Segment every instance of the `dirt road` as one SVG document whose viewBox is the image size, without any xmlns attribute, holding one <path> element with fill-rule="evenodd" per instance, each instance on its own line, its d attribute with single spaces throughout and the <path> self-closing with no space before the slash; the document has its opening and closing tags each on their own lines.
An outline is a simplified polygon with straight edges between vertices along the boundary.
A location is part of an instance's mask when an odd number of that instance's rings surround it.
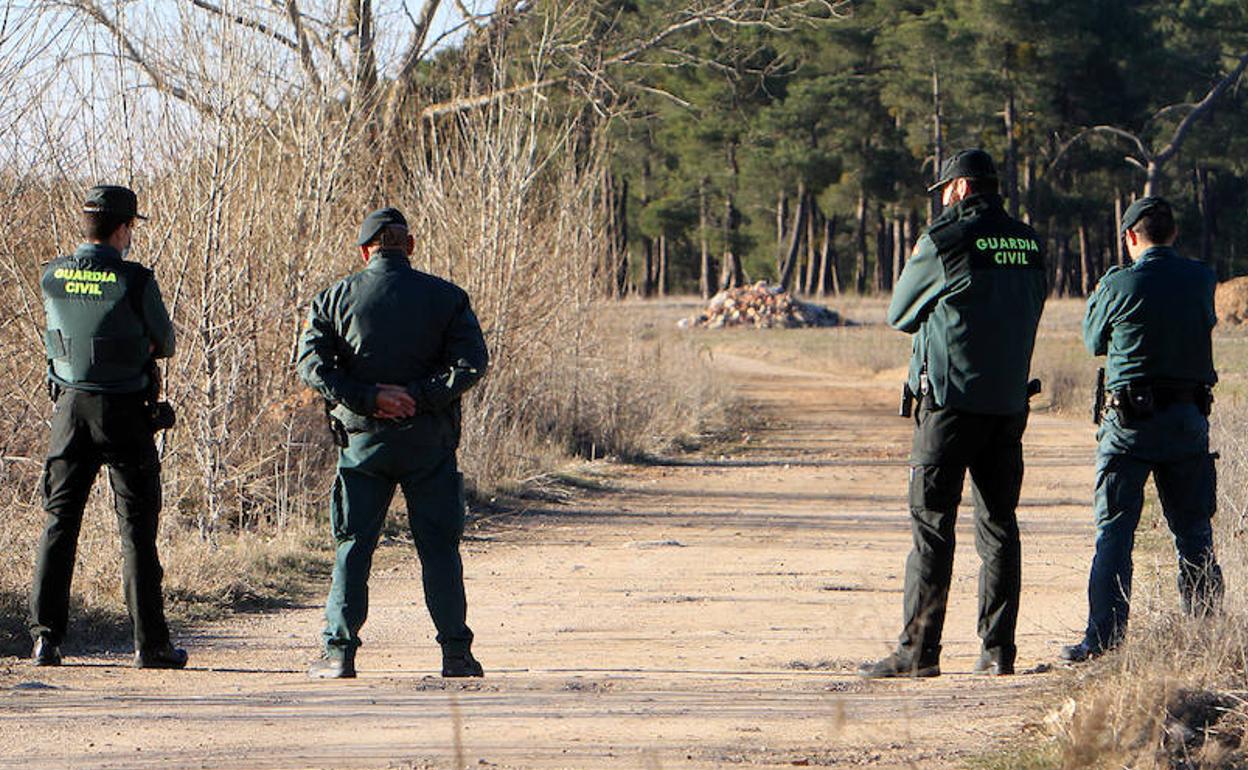
<svg viewBox="0 0 1248 770">
<path fill-rule="evenodd" d="M 121 658 L 73 658 L 60 670 L 37 670 L 11 658 L 0 663 L 0 768 L 674 768 L 827 766 L 948 767 L 1014 742 L 1053 675 L 1028 674 L 993 682 L 968 674 L 977 651 L 974 616 L 977 561 L 965 506 L 941 679 L 916 682 L 861 682 L 851 674 L 858 661 L 887 653 L 899 628 L 901 573 L 909 539 L 905 499 L 908 422 L 893 417 L 895 374 L 869 381 L 810 373 L 721 354 L 715 361 L 768 424 L 730 454 L 694 455 L 661 467 L 611 468 L 604 480 L 616 489 L 504 521 L 466 546 L 470 616 L 488 679 L 450 685 L 433 676 L 438 662 L 413 556 L 373 577 L 371 614 L 356 681 L 312 683 L 302 677 L 320 622 L 316 606 L 241 619 L 184 636 L 195 670 L 174 673 L 132 671 Z M 1081 623 L 1090 548 L 1091 435 L 1082 424 L 1037 414 L 1026 436 L 1028 471 L 1020 513 L 1025 552 L 1024 603 L 1019 642 L 1022 668 L 1048 661 Z"/>
</svg>

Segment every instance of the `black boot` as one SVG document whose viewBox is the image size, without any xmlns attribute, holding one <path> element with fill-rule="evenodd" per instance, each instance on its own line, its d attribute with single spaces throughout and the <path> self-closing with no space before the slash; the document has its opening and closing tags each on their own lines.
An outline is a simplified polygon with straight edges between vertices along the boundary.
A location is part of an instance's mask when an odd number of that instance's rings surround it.
<svg viewBox="0 0 1248 770">
<path fill-rule="evenodd" d="M 314 679 L 334 679 L 353 678 L 357 676 L 354 664 L 354 655 L 331 654 L 327 652 L 322 654 L 320 658 L 312 663 L 307 672 L 308 677 Z"/>
<path fill-rule="evenodd" d="M 1062 647 L 1058 654 L 1059 659 L 1072 663 L 1081 663 L 1104 654 L 1105 650 L 1099 647 L 1091 644 L 1084 640 L 1072 645 L 1067 645 Z"/>
<path fill-rule="evenodd" d="M 869 679 L 888 678 L 928 678 L 940 676 L 941 672 L 939 664 L 939 648 L 933 651 L 926 651 L 916 656 L 896 651 L 882 660 L 862 664 L 858 670 L 858 676 Z"/>
<path fill-rule="evenodd" d="M 47 637 L 40 636 L 35 642 L 32 652 L 32 665 L 42 667 L 62 666 L 62 658 L 59 646 L 52 644 Z"/>
<path fill-rule="evenodd" d="M 443 653 L 442 668 L 442 678 L 457 678 L 484 677 L 482 666 L 468 650 L 461 653 Z"/>
<path fill-rule="evenodd" d="M 1014 660 L 1014 655 L 1002 650 L 983 650 L 973 668 L 973 673 L 982 675 L 997 676 L 1013 675 L 1015 671 Z"/>
<path fill-rule="evenodd" d="M 164 646 L 152 649 L 136 651 L 134 662 L 135 668 L 152 669 L 181 669 L 185 667 L 188 661 L 188 653 L 183 649 L 175 647 L 167 642 Z"/>
</svg>

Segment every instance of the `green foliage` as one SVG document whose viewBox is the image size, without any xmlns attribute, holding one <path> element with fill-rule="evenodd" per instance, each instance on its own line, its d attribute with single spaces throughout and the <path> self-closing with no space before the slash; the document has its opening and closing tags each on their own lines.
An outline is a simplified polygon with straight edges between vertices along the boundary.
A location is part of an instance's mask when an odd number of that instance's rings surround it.
<svg viewBox="0 0 1248 770">
<path fill-rule="evenodd" d="M 924 189 L 936 172 L 936 158 L 971 145 L 993 152 L 1015 208 L 1049 239 L 1056 288 L 1077 294 L 1115 260 L 1114 201 L 1142 194 L 1146 174 L 1123 157 L 1140 154 L 1134 143 L 1101 131 L 1066 144 L 1085 128 L 1104 124 L 1135 134 L 1154 154 L 1169 142 L 1182 118 L 1248 50 L 1248 7 L 1238 0 L 1099 0 L 1082 4 L 1052 0 L 879 0 L 855 5 L 852 17 L 788 29 L 705 24 L 612 77 L 626 109 L 611 131 L 614 177 L 629 181 L 629 230 L 644 239 L 665 235 L 672 245 L 670 275 L 684 279 L 671 290 L 696 288 L 701 239 L 716 257 L 730 250 L 744 257 L 748 277 L 775 279 L 801 190 L 812 198 L 817 223 L 836 218 L 833 246 L 841 271 L 873 273 L 876 261 L 886 260 L 873 287 L 886 291 L 895 222 L 925 222 L 935 208 Z M 1247 269 L 1248 222 L 1234 215 L 1248 204 L 1248 91 L 1241 82 L 1196 123 L 1178 153 L 1161 168 L 1161 189 L 1180 209 L 1188 254 L 1213 261 L 1223 276 Z M 640 28 L 642 19 L 674 14 L 680 4 L 667 0 L 607 3 L 617 28 Z M 939 86 L 941 146 L 937 149 L 934 87 Z M 635 268 L 644 244 L 636 236 L 629 246 Z M 699 218 L 700 190 L 709 197 L 707 222 Z M 1086 265 L 1077 258 L 1082 226 L 1088 251 Z"/>
</svg>

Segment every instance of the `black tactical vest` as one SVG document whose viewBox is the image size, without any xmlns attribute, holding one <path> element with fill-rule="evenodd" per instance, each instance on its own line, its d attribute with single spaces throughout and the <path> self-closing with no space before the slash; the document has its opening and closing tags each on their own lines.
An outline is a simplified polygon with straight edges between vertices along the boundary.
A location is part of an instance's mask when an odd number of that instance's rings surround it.
<svg viewBox="0 0 1248 770">
<path fill-rule="evenodd" d="M 943 263 L 948 290 L 927 322 L 926 358 L 929 374 L 937 384 L 939 402 L 969 411 L 1001 414 L 1024 410 L 1027 400 L 1026 390 L 1037 327 L 1047 292 L 1047 277 L 1042 240 L 1031 227 L 1008 216 L 998 195 L 985 194 L 969 197 L 938 218 L 928 232 Z"/>
<path fill-rule="evenodd" d="M 70 255 L 53 260 L 45 269 L 41 281 L 47 320 L 46 344 L 50 379 L 64 386 L 86 391 L 122 393 L 140 391 L 148 384 L 144 368 L 150 359 L 150 339 L 142 317 L 141 306 L 142 295 L 151 279 L 151 271 L 139 264 L 121 259 L 117 251 L 106 246 L 87 245 Z"/>
</svg>

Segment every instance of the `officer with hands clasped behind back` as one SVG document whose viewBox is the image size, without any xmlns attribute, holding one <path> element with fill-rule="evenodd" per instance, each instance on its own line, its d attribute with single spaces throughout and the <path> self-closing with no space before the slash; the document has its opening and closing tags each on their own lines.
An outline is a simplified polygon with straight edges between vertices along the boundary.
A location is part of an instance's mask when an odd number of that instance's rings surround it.
<svg viewBox="0 0 1248 770">
<path fill-rule="evenodd" d="M 474 636 L 466 624 L 467 609 L 459 544 L 466 516 L 462 478 L 455 459 L 460 436 L 460 397 L 484 375 L 489 360 L 483 335 L 465 292 L 453 284 L 413 269 L 408 260 L 415 247 L 404 216 L 393 207 L 371 212 L 363 222 L 357 243 L 366 267 L 319 294 L 313 302 L 296 362 L 300 377 L 332 404 L 331 423 L 340 452 L 329 512 L 337 551 L 325 616 L 323 657 L 308 670 L 312 678 L 354 678 L 355 658 L 368 608 L 368 581 L 372 557 L 397 485 L 405 497 L 409 523 L 420 561 L 426 603 L 438 632 L 444 677 L 482 676 L 482 669 L 469 650 Z"/>
<path fill-rule="evenodd" d="M 1182 257 L 1172 246 L 1178 236 L 1172 209 L 1164 199 L 1149 196 L 1135 201 L 1125 212 L 1120 228 L 1133 265 L 1109 270 L 1089 299 L 1083 327 L 1085 345 L 1094 356 L 1107 355 L 1103 394 L 1098 391 L 1098 448 L 1094 511 L 1097 534 L 1088 587 L 1089 613 L 1084 639 L 1061 650 L 1060 658 L 1076 663 L 1101 654 L 1121 642 L 1126 630 L 1132 581 L 1132 549 L 1142 509 L 1145 482 L 1152 473 L 1166 520 L 1174 536 L 1179 565 L 1178 585 L 1185 610 L 1199 617 L 1217 608 L 1223 590 L 1222 575 L 1214 554 L 1211 522 L 1216 506 L 1214 455 L 1209 454 L 1209 416 L 1216 374 L 1213 366 L 1211 333 L 1216 321 L 1213 302 L 1216 277 L 1208 265 Z"/>
<path fill-rule="evenodd" d="M 71 581 L 86 500 L 101 465 L 108 466 L 123 549 L 123 589 L 134 630 L 136 666 L 143 668 L 183 668 L 187 661 L 186 651 L 173 647 L 163 608 L 162 572 L 156 544 L 161 498 L 160 464 L 153 434 L 172 425 L 172 409 L 156 400 L 159 385 L 154 360 L 174 355 L 174 330 L 151 270 L 125 259 L 139 215 L 135 193 L 121 186 L 96 186 L 87 193 L 82 214 L 85 242 L 71 255 L 51 261 L 40 279 L 47 319 L 46 345 L 49 362 L 49 389 L 55 401 L 43 486 L 47 521 L 40 545 L 31 599 L 30 629 L 34 640 L 33 664 L 52 667 L 62 662 L 60 647 L 67 630 Z"/>
<path fill-rule="evenodd" d="M 976 546 L 982 560 L 979 584 L 979 632 L 983 649 L 974 671 L 986 674 L 1012 674 L 1015 661 L 1015 634 L 1021 578 L 1019 532 L 1015 514 L 1023 475 L 1022 438 L 1028 418 L 1030 360 L 1047 290 L 1041 240 L 1030 227 L 1009 217 L 1004 209 L 992 158 L 980 149 L 963 150 L 944 163 L 937 185 L 946 209 L 921 236 L 898 281 L 888 312 L 889 324 L 914 336 L 910 373 L 904 394 L 903 414 L 908 416 L 914 396 L 919 400 L 911 458 L 909 494 L 913 543 L 905 571 L 903 629 L 895 653 L 859 668 L 861 677 L 938 677 L 942 634 L 954 555 L 955 518 L 968 468 L 973 482 Z"/>
</svg>

